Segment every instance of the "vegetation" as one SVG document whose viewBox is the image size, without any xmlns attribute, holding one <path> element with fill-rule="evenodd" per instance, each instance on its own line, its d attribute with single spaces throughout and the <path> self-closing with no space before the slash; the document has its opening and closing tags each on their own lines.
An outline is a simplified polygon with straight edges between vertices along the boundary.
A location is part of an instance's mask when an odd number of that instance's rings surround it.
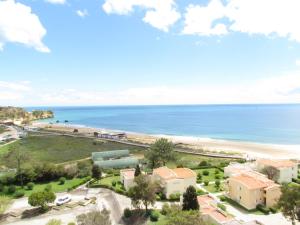
<svg viewBox="0 0 300 225">
<path fill-rule="evenodd" d="M 278 207 L 280 207 L 284 216 L 288 218 L 292 221 L 292 224 L 296 224 L 296 221 L 300 221 L 300 185 L 290 185 L 284 184 L 286 185 L 283 185 L 281 190 L 282 194 L 280 198 L 278 203 Z"/>
<path fill-rule="evenodd" d="M 207 168 L 205 169 L 198 169 L 194 170 L 196 173 L 201 175 L 201 179 L 206 180 L 210 182 L 214 181 L 216 180 L 216 176 L 220 177 L 217 179 L 224 179 L 224 172 L 216 168 Z"/>
<path fill-rule="evenodd" d="M 47 203 L 53 203 L 56 198 L 54 192 L 50 191 L 39 191 L 41 192 L 36 192 L 31 194 L 28 199 L 28 204 L 29 204 L 34 207 L 37 206 L 41 207 L 41 208 L 44 212 L 48 207 Z"/>
<path fill-rule="evenodd" d="M 92 170 L 92 177 L 97 180 L 100 180 L 102 176 L 102 172 L 100 167 L 96 165 L 93 165 Z"/>
<path fill-rule="evenodd" d="M 134 177 L 139 177 L 137 176 L 141 175 L 141 170 L 139 165 L 137 165 L 135 169 Z"/>
<path fill-rule="evenodd" d="M 146 212 L 148 211 L 148 207 L 151 203 L 153 206 L 156 200 L 156 193 L 158 189 L 158 184 L 153 182 L 149 176 L 145 175 L 141 175 L 137 177 L 134 179 L 135 185 L 131 188 L 129 190 L 129 195 L 132 201 L 132 205 L 137 208 L 140 208 L 141 204 L 145 206 Z"/>
<path fill-rule="evenodd" d="M 62 223 L 62 221 L 60 220 L 54 219 L 50 219 L 52 220 L 48 221 L 46 225 L 61 225 Z"/>
<path fill-rule="evenodd" d="M 112 224 L 110 218 L 110 213 L 108 210 L 104 209 L 101 211 L 92 211 L 85 214 L 78 215 L 76 218 L 77 220 L 77 224 L 80 225 L 110 225 Z"/>
<path fill-rule="evenodd" d="M 272 180 L 276 180 L 277 179 L 279 175 L 279 172 L 275 167 L 269 166 L 265 167 L 264 167 L 261 172 L 266 175 L 267 175 L 268 178 Z"/>
<path fill-rule="evenodd" d="M 189 186 L 186 191 L 183 195 L 183 202 L 182 209 L 185 210 L 199 210 L 199 204 L 197 198 L 197 194 L 196 190 L 193 186 Z"/>
<path fill-rule="evenodd" d="M 83 138 L 78 137 L 60 136 L 55 135 L 51 136 L 35 136 L 29 133 L 29 136 L 23 139 L 22 150 L 28 157 L 32 162 L 62 163 L 88 158 L 90 157 L 92 152 L 103 151 L 115 150 L 122 149 L 129 149 L 132 154 L 141 152 L 144 148 L 132 146 L 125 144 L 108 141 L 99 143 L 96 145 L 93 144 L 93 139 Z M 16 163 L 12 164 L 7 163 L 6 157 L 7 153 L 13 149 L 19 149 L 20 147 L 18 141 L 8 146 L 0 147 L 0 164 L 13 168 L 16 168 Z"/>
<path fill-rule="evenodd" d="M 11 202 L 11 199 L 8 197 L 4 196 L 0 196 L 0 215 L 5 212 L 6 208 L 7 209 Z"/>
<path fill-rule="evenodd" d="M 0 125 L 0 134 L 1 134 L 7 131 L 7 128 L 3 126 Z"/>
<path fill-rule="evenodd" d="M 149 150 L 145 155 L 145 156 L 149 163 L 151 168 L 156 168 L 162 165 L 165 166 L 167 162 L 176 160 L 175 159 L 175 156 L 173 143 L 168 141 L 168 139 L 162 138 L 160 139 L 158 139 L 155 143 L 151 145 Z"/>
</svg>

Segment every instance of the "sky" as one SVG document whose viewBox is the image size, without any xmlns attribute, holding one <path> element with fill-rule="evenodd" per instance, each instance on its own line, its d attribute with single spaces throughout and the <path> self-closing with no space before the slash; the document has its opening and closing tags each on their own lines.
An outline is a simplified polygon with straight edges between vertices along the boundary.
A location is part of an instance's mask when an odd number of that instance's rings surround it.
<svg viewBox="0 0 300 225">
<path fill-rule="evenodd" d="M 0 0 L 0 105 L 33 106 L 114 105 L 215 104 L 292 103 L 300 103 L 300 0 L 295 0 Z"/>
</svg>

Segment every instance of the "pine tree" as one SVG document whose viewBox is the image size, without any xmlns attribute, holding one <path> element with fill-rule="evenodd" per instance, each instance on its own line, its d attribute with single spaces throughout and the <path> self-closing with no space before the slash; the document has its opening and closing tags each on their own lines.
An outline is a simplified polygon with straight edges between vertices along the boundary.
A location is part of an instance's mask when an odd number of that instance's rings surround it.
<svg viewBox="0 0 300 225">
<path fill-rule="evenodd" d="M 136 177 L 140 175 L 141 174 L 141 170 L 139 165 L 137 165 L 135 169 L 134 177 Z"/>
<path fill-rule="evenodd" d="M 183 195 L 183 205 L 182 209 L 185 210 L 199 210 L 199 203 L 198 203 L 196 190 L 193 186 L 189 186 L 186 191 Z"/>
</svg>

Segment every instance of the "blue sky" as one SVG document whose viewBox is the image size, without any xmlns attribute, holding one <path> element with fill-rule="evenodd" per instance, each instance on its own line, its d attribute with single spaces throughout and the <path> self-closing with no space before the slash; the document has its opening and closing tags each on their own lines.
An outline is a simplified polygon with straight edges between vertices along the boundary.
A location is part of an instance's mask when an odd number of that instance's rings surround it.
<svg viewBox="0 0 300 225">
<path fill-rule="evenodd" d="M 300 3 L 294 0 L 251 0 L 204 1 L 180 0 L 103 0 L 99 1 L 69 0 L 0 0 L 0 65 L 0 105 L 99 105 L 166 104 L 287 103 L 300 103 L 300 31 L 298 27 Z M 277 20 L 279 13 L 283 17 Z"/>
</svg>

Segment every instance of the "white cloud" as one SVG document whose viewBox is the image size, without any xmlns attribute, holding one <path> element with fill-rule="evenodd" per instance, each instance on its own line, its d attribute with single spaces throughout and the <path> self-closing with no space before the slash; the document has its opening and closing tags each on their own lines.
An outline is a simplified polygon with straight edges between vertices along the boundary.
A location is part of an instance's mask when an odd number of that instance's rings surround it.
<svg viewBox="0 0 300 225">
<path fill-rule="evenodd" d="M 79 17 L 83 18 L 87 16 L 88 16 L 88 12 L 85 8 L 84 10 L 77 10 L 76 13 Z"/>
<path fill-rule="evenodd" d="M 296 61 L 296 65 L 299 66 L 300 66 L 300 59 L 297 59 Z"/>
<path fill-rule="evenodd" d="M 0 89 L 6 89 L 16 91 L 27 91 L 31 90 L 30 86 L 28 85 L 31 84 L 27 81 L 16 82 L 12 82 L 0 81 Z"/>
<path fill-rule="evenodd" d="M 3 101 L 3 105 L 2 103 L 3 106 L 5 102 L 8 105 L 12 105 L 11 101 L 15 101 L 24 99 L 25 95 L 29 93 L 31 90 L 30 83 L 27 81 L 14 82 L 0 81 L 0 101 L 1 99 L 0 106 Z"/>
<path fill-rule="evenodd" d="M 300 42 L 300 31 L 298 21 L 300 21 L 300 0 L 228 0 L 225 5 L 219 0 L 211 0 L 207 6 L 193 5 L 188 6 L 185 16 L 185 26 L 182 32 L 187 34 L 210 35 L 218 35 L 226 33 L 226 30 L 251 34 L 255 34 L 264 35 L 269 37 L 276 36 L 288 38 Z M 229 21 L 226 23 L 217 23 L 219 18 L 225 18 Z"/>
<path fill-rule="evenodd" d="M 112 14 L 127 15 L 134 11 L 134 7 L 138 7 L 146 11 L 143 21 L 158 29 L 168 32 L 170 27 L 178 21 L 181 17 L 180 13 L 177 11 L 175 1 L 173 0 L 118 0 L 106 0 L 102 7 L 104 11 L 108 14 Z"/>
<path fill-rule="evenodd" d="M 36 15 L 32 13 L 31 8 L 25 5 L 18 3 L 13 0 L 4 0 L 0 2 L 0 50 L 4 48 L 5 43 L 9 42 L 16 43 L 20 43 L 25 45 L 29 47 L 32 47 L 38 51 L 43 52 L 50 52 L 49 48 L 43 44 L 42 39 L 46 34 L 46 30 L 41 23 L 39 19 Z"/>
<path fill-rule="evenodd" d="M 66 0 L 44 0 L 47 2 L 53 4 L 65 4 L 66 2 Z"/>
<path fill-rule="evenodd" d="M 214 24 L 215 20 L 224 18 L 226 10 L 222 3 L 218 0 L 213 0 L 206 6 L 201 6 L 192 4 L 187 7 L 185 17 L 185 25 L 183 31 L 184 34 L 196 34 L 205 36 L 216 35 L 220 35 L 227 34 L 228 32 L 225 24 L 219 23 Z"/>
</svg>

